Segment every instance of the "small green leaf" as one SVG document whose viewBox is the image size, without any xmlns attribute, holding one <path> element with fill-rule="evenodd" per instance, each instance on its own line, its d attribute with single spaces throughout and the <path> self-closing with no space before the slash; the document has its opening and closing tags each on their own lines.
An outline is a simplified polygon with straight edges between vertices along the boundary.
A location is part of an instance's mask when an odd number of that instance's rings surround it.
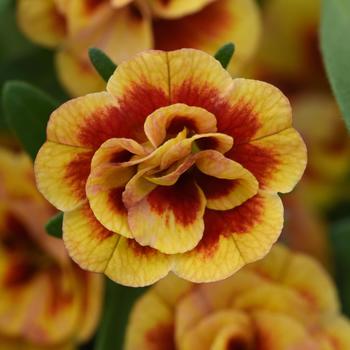
<svg viewBox="0 0 350 350">
<path fill-rule="evenodd" d="M 224 68 L 226 69 L 230 62 L 234 53 L 235 49 L 235 45 L 232 43 L 228 43 L 226 44 L 220 48 L 214 56 L 221 64 L 223 67 Z"/>
<path fill-rule="evenodd" d="M 90 48 L 89 51 L 89 57 L 92 63 L 96 70 L 103 79 L 107 82 L 116 69 L 118 67 L 117 66 L 104 52 L 97 48 Z"/>
<path fill-rule="evenodd" d="M 58 238 L 62 238 L 63 233 L 62 232 L 63 217 L 63 213 L 61 212 L 57 214 L 50 219 L 45 226 L 47 233 L 52 236 Z"/>
<path fill-rule="evenodd" d="M 105 303 L 102 318 L 96 339 L 94 350 L 122 350 L 124 342 L 126 328 L 130 312 L 135 301 L 148 288 L 132 288 L 119 285 L 108 279 L 107 278 L 106 283 Z"/>
<path fill-rule="evenodd" d="M 2 100 L 6 121 L 9 127 L 16 135 L 24 148 L 31 157 L 34 160 L 39 149 L 46 139 L 46 127 L 51 113 L 58 107 L 58 103 L 44 92 L 24 82 L 14 81 L 10 81 L 5 84 L 2 93 Z"/>
<path fill-rule="evenodd" d="M 349 253 L 350 239 L 350 218 L 346 218 L 337 222 L 332 226 L 330 238 L 331 238 L 332 247 L 335 264 L 335 272 L 337 285 L 342 303 L 344 313 L 350 316 L 350 277 L 349 273 L 350 267 L 350 257 Z"/>
<path fill-rule="evenodd" d="M 350 46 L 347 37 L 350 32 L 350 0 L 322 0 L 321 30 L 321 48 L 326 69 L 332 89 L 335 95 L 348 128 L 350 131 Z"/>
</svg>

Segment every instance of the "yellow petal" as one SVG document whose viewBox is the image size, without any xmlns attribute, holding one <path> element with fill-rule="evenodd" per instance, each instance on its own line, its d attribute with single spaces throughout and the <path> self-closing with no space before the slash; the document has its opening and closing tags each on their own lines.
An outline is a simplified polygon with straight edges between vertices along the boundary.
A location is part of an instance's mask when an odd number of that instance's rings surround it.
<svg viewBox="0 0 350 350">
<path fill-rule="evenodd" d="M 176 103 L 169 106 L 158 109 L 147 117 L 144 126 L 147 137 L 154 147 L 157 147 L 164 142 L 167 132 L 171 134 L 176 134 L 181 131 L 186 127 L 190 130 L 200 134 L 215 132 L 216 130 L 216 117 L 202 108 L 188 106 L 184 104 Z"/>
<path fill-rule="evenodd" d="M 205 197 L 200 189 L 191 178 L 185 177 L 177 182 L 174 186 L 161 186 L 156 188 L 143 200 L 128 210 L 128 218 L 133 237 L 142 245 L 148 245 L 164 253 L 169 254 L 180 253 L 194 248 L 198 243 L 202 237 L 204 228 L 203 215 L 205 208 Z"/>
<path fill-rule="evenodd" d="M 214 0 L 195 0 L 191 1 L 183 0 L 172 0 L 168 1 L 156 0 L 150 0 L 150 5 L 153 12 L 155 16 L 163 18 L 176 18 L 180 17 L 199 11 Z"/>
<path fill-rule="evenodd" d="M 195 282 L 210 282 L 222 279 L 231 275 L 246 264 L 257 260 L 265 256 L 280 234 L 283 222 L 283 208 L 280 200 L 277 195 L 264 193 L 259 193 L 241 205 L 233 209 L 226 211 L 215 211 L 207 209 L 204 217 L 205 227 L 203 238 L 196 248 L 189 252 L 177 256 L 175 261 L 174 272 L 182 278 Z"/>
<path fill-rule="evenodd" d="M 33 2 L 32 0 L 18 0 L 17 11 L 18 25 L 25 35 L 33 41 L 41 45 L 49 47 L 55 47 L 63 41 L 66 35 L 67 31 L 65 16 L 56 5 L 54 0 L 37 0 Z"/>
<path fill-rule="evenodd" d="M 63 211 L 72 210 L 80 205 L 86 198 L 85 188 L 86 182 L 90 172 L 90 165 L 93 154 L 90 150 L 63 145 L 48 141 L 42 147 L 39 152 L 35 161 L 35 170 L 37 185 L 39 190 L 45 197 L 48 200 L 59 209 Z"/>
<path fill-rule="evenodd" d="M 136 3 L 119 9 L 112 9 L 109 4 L 102 4 L 95 13 L 86 15 L 86 6 L 85 1 L 80 0 L 75 7 L 73 2 L 70 9 L 70 28 L 73 32 L 70 38 L 66 41 L 64 46 L 58 56 L 57 63 L 58 73 L 61 81 L 66 88 L 73 96 L 77 96 L 101 90 L 104 85 L 101 78 L 92 66 L 89 60 L 87 52 L 90 47 L 97 47 L 104 51 L 112 60 L 118 64 L 141 51 L 152 48 L 153 44 L 150 19 L 144 7 Z"/>
<path fill-rule="evenodd" d="M 285 193 L 291 191 L 300 179 L 305 169 L 307 160 L 305 144 L 297 131 L 293 128 L 289 128 L 276 134 L 269 136 L 247 143 L 239 145 L 235 145 L 226 156 L 231 158 L 239 163 L 253 174 L 259 183 L 259 187 L 266 190 Z"/>
<path fill-rule="evenodd" d="M 96 219 L 88 205 L 84 206 L 71 212 L 65 213 L 63 225 L 63 237 L 68 251 L 72 258 L 84 269 L 96 272 L 103 272 L 109 277 L 116 282 L 125 285 L 137 287 L 148 285 L 153 283 L 165 276 L 169 271 L 171 267 L 170 257 L 162 254 L 151 248 L 139 246 L 134 240 L 127 239 L 104 228 Z"/>
<path fill-rule="evenodd" d="M 207 208 L 217 210 L 228 210 L 240 205 L 250 198 L 257 194 L 258 190 L 258 184 L 253 175 L 239 164 L 225 157 L 220 153 L 216 151 L 202 151 L 196 155 L 202 156 L 196 160 L 196 165 L 201 172 L 196 172 L 195 178 L 197 183 L 203 191 L 207 200 Z"/>
<path fill-rule="evenodd" d="M 70 100 L 62 105 L 52 113 L 48 124 L 47 133 L 48 140 L 54 142 L 72 146 L 97 149 L 102 143 L 111 138 L 128 137 L 134 136 L 134 133 L 142 132 L 142 126 L 138 125 L 139 120 L 133 120 L 131 114 L 127 117 L 125 113 L 117 104 L 114 98 L 108 93 L 103 92 L 88 95 Z"/>
<path fill-rule="evenodd" d="M 190 48 L 194 48 L 205 51 L 213 55 L 224 43 L 231 42 L 235 43 L 236 47 L 236 52 L 229 69 L 232 73 L 236 74 L 241 68 L 253 55 L 257 47 L 261 26 L 258 6 L 254 0 L 217 0 L 206 6 L 201 10 L 184 17 L 171 20 L 163 19 L 158 19 L 154 21 L 154 26 L 155 48 L 168 51 L 186 47 Z M 197 1 L 187 1 L 187 6 L 198 3 Z"/>
</svg>

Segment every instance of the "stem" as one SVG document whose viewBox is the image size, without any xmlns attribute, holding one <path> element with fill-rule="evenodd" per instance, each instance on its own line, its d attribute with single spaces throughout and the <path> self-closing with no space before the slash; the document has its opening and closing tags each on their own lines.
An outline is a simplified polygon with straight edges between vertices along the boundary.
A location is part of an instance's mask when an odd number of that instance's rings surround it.
<svg viewBox="0 0 350 350">
<path fill-rule="evenodd" d="M 122 350 L 123 348 L 125 333 L 128 321 L 129 314 L 135 301 L 147 288 L 135 288 L 125 287 L 117 284 L 108 279 L 106 279 L 105 303 L 102 318 L 99 329 L 97 333 L 94 350 Z"/>
</svg>

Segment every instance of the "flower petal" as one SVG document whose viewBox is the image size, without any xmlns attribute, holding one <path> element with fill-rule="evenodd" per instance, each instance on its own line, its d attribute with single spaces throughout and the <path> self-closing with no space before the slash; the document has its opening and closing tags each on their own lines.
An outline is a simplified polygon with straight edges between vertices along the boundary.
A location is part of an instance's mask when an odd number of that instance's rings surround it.
<svg viewBox="0 0 350 350">
<path fill-rule="evenodd" d="M 230 71 L 236 73 L 240 68 L 252 55 L 257 47 L 260 31 L 260 25 L 259 10 L 257 4 L 252 0 L 217 0 L 197 12 L 181 18 L 171 20 L 165 19 L 155 19 L 154 24 L 155 48 L 168 51 L 186 47 L 199 49 L 207 52 L 213 55 L 225 42 L 234 42 L 238 48 L 233 61 L 230 67 Z M 185 1 L 188 8 L 192 7 L 198 3 L 198 1 Z"/>
<path fill-rule="evenodd" d="M 62 42 L 66 35 L 67 30 L 65 18 L 64 14 L 60 12 L 59 8 L 56 5 L 54 0 L 38 0 L 34 2 L 30 0 L 19 0 L 17 7 L 17 12 L 18 24 L 20 28 L 33 42 L 49 47 L 54 47 Z"/>
<path fill-rule="evenodd" d="M 90 165 L 93 154 L 90 150 L 63 145 L 48 141 L 41 148 L 35 160 L 35 173 L 38 188 L 48 201 L 60 210 L 65 211 L 72 210 L 79 206 L 86 198 L 85 189 L 85 185 L 90 172 Z"/>
<path fill-rule="evenodd" d="M 164 52 L 150 50 L 135 56 L 130 60 L 122 62 L 110 79 L 107 85 L 107 91 L 111 93 L 117 100 L 120 107 L 126 117 L 138 122 L 138 127 L 142 127 L 148 115 L 157 109 L 169 104 L 169 87 L 168 83 L 169 79 L 167 58 L 167 54 Z"/>
<path fill-rule="evenodd" d="M 271 191 L 285 193 L 291 191 L 302 176 L 306 166 L 306 147 L 299 133 L 294 128 L 289 128 L 281 132 L 255 141 L 244 144 L 236 145 L 228 152 L 227 157 L 231 158 L 239 163 L 253 174 L 259 182 L 260 188 Z"/>
<path fill-rule="evenodd" d="M 171 262 L 169 257 L 158 252 L 151 248 L 139 246 L 134 240 L 127 239 L 104 228 L 96 219 L 88 205 L 86 204 L 78 209 L 65 213 L 63 225 L 64 238 L 65 244 L 71 257 L 84 269 L 96 272 L 103 272 L 109 277 L 116 282 L 125 285 L 137 287 L 148 285 L 153 283 L 166 275 L 169 271 L 171 266 Z"/>
<path fill-rule="evenodd" d="M 174 267 L 174 271 L 179 277 L 187 279 L 194 282 L 210 282 L 228 277 L 229 276 L 246 264 L 257 260 L 264 256 L 270 249 L 272 245 L 277 239 L 281 231 L 283 222 L 283 208 L 280 200 L 277 195 L 260 192 L 255 196 L 236 208 L 226 211 L 215 211 L 207 209 L 204 216 L 205 228 L 203 237 L 199 244 L 191 251 L 181 255 L 176 256 Z"/>
<path fill-rule="evenodd" d="M 128 222 L 127 210 L 123 202 L 122 195 L 126 184 L 133 176 L 136 171 L 132 168 L 114 167 L 101 165 L 103 166 L 93 169 L 88 179 L 86 186 L 86 194 L 89 201 L 90 207 L 98 221 L 107 229 L 128 238 L 132 237 Z"/>
<path fill-rule="evenodd" d="M 257 337 L 258 341 L 257 348 L 273 350 L 288 349 L 300 349 L 315 350 L 319 348 L 313 336 L 308 331 L 304 325 L 293 318 L 287 315 L 263 311 L 253 313 L 254 320 L 257 330 Z"/>
<path fill-rule="evenodd" d="M 152 10 L 156 17 L 165 18 L 175 18 L 182 17 L 189 14 L 199 11 L 214 0 L 195 0 L 191 1 L 181 0 L 170 0 L 165 1 L 159 0 L 150 0 L 150 5 Z"/>
<path fill-rule="evenodd" d="M 216 112 L 211 112 L 216 115 L 218 124 L 218 131 L 232 136 L 235 140 L 235 144 L 243 143 L 277 133 L 292 126 L 292 113 L 290 103 L 287 97 L 277 88 L 272 85 L 261 81 L 246 79 L 233 79 L 233 87 L 227 97 L 228 102 L 227 106 Z"/>
<path fill-rule="evenodd" d="M 258 190 L 258 183 L 252 174 L 239 164 L 227 158 L 220 153 L 215 151 L 203 151 L 197 154 L 202 156 L 196 160 L 196 166 L 200 171 L 196 172 L 195 178 L 197 183 L 203 191 L 207 200 L 207 208 L 217 210 L 228 210 L 240 205 L 250 198 L 257 194 Z"/>
<path fill-rule="evenodd" d="M 109 4 L 96 4 L 101 5 L 95 13 L 86 13 L 82 15 L 86 9 L 86 1 L 80 0 L 81 5 L 75 8 L 74 4 L 71 5 L 69 18 L 71 33 L 70 39 L 66 41 L 58 56 L 57 62 L 59 77 L 63 84 L 73 96 L 77 96 L 101 90 L 101 86 L 105 86 L 102 80 L 94 69 L 89 60 L 87 52 L 90 47 L 97 47 L 104 51 L 112 60 L 118 64 L 124 60 L 128 59 L 139 52 L 152 48 L 153 42 L 151 24 L 147 10 L 141 5 L 136 2 L 120 9 L 112 9 Z"/>
<path fill-rule="evenodd" d="M 205 198 L 201 190 L 190 177 L 183 177 L 173 186 L 159 186 L 140 202 L 128 210 L 129 220 L 129 224 L 134 238 L 142 245 L 148 245 L 166 254 L 172 254 L 187 251 L 194 248 L 198 243 L 202 237 L 204 228 L 203 215 L 205 208 Z"/>
<path fill-rule="evenodd" d="M 215 112 L 223 102 L 223 97 L 226 96 L 232 87 L 233 83 L 230 75 L 215 58 L 203 52 L 191 49 L 182 49 L 177 51 L 168 52 L 168 60 L 170 88 L 171 104 L 181 103 L 193 106 L 201 107 L 218 117 Z M 208 106 L 212 106 L 211 110 Z"/>
<path fill-rule="evenodd" d="M 214 132 L 216 131 L 216 117 L 202 108 L 188 106 L 184 104 L 176 103 L 169 106 L 160 108 L 148 116 L 144 125 L 145 132 L 149 140 L 155 148 L 164 142 L 167 132 L 171 134 L 177 134 L 185 128 L 185 127 L 200 134 Z"/>
<path fill-rule="evenodd" d="M 52 113 L 47 130 L 47 140 L 59 143 L 72 146 L 91 148 L 97 149 L 102 143 L 111 138 L 135 137 L 139 132 L 143 133 L 142 126 L 138 125 L 139 120 L 134 120 L 131 115 L 127 116 L 122 112 L 115 99 L 107 93 L 103 92 L 101 93 L 96 93 L 73 99 L 65 103 Z"/>
</svg>

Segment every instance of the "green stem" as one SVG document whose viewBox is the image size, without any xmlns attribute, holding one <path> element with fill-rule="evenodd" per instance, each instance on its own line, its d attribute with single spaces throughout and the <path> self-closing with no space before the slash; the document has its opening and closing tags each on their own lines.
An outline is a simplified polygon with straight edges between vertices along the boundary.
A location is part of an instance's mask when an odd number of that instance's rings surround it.
<svg viewBox="0 0 350 350">
<path fill-rule="evenodd" d="M 124 342 L 125 335 L 129 314 L 136 299 L 144 292 L 146 288 L 135 288 L 125 287 L 117 284 L 108 279 L 106 281 L 105 303 L 101 323 L 97 335 L 94 350 L 122 350 Z"/>
</svg>

